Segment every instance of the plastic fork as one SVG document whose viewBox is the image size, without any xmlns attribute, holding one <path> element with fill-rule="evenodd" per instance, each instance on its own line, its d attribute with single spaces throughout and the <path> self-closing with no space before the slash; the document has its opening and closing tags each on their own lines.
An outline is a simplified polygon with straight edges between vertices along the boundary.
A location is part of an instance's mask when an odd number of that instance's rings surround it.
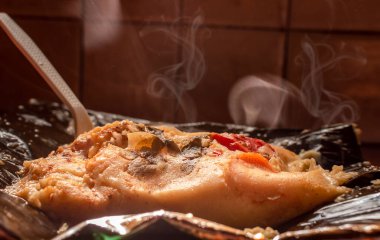
<svg viewBox="0 0 380 240">
<path fill-rule="evenodd" d="M 87 111 L 58 72 L 34 42 L 22 29 L 7 13 L 0 13 L 0 27 L 2 28 L 13 43 L 27 59 L 65 105 L 67 105 L 73 117 L 75 124 L 75 128 L 76 136 L 92 129 L 93 125 Z"/>
</svg>

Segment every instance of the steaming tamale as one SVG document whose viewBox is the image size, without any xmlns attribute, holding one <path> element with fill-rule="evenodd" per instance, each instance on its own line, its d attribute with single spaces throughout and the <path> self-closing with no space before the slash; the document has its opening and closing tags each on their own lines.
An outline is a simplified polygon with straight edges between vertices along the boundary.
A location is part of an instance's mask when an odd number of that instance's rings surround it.
<svg viewBox="0 0 380 240">
<path fill-rule="evenodd" d="M 25 162 L 22 172 L 23 176 L 20 180 L 7 188 L 8 192 L 24 198 L 30 203 L 58 219 L 73 222 L 104 215 L 145 212 L 158 209 L 192 213 L 197 216 L 236 227 L 251 227 L 257 225 L 275 225 L 286 221 L 338 196 L 348 190 L 340 185 L 349 179 L 354 174 L 343 172 L 341 167 L 334 167 L 332 171 L 328 171 L 315 164 L 315 159 L 305 159 L 283 148 L 269 144 L 261 140 L 237 134 L 219 134 L 207 132 L 186 133 L 172 127 L 162 126 L 153 127 L 142 124 L 137 124 L 126 120 L 99 127 L 81 135 L 71 144 L 60 147 L 47 157 Z"/>
</svg>

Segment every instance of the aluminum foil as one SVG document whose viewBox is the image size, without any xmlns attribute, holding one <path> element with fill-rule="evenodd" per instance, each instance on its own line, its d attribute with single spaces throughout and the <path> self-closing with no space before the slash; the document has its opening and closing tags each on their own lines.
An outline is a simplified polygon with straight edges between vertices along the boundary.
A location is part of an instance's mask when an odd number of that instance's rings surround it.
<svg viewBox="0 0 380 240">
<path fill-rule="evenodd" d="M 283 146 L 298 153 L 310 149 L 318 150 L 321 154 L 318 163 L 326 169 L 335 164 L 344 165 L 346 170 L 359 172 L 358 177 L 346 184 L 355 191 L 337 198 L 335 202 L 324 206 L 278 227 L 278 234 L 268 231 L 261 232 L 256 229 L 236 229 L 193 216 L 191 214 L 175 213 L 162 210 L 134 215 L 112 216 L 85 221 L 75 226 L 70 226 L 52 221 L 45 214 L 30 206 L 22 199 L 0 192 L 0 237 L 7 239 L 143 239 L 267 239 L 380 239 L 380 187 L 370 182 L 380 177 L 379 168 L 363 161 L 354 125 L 340 124 L 314 130 L 292 129 L 262 129 L 238 125 L 200 122 L 202 123 L 178 124 L 173 125 L 185 131 L 198 131 L 231 132 L 249 135 Z M 0 113 L 0 188 L 4 188 L 18 178 L 18 172 L 24 160 L 45 156 L 60 145 L 73 141 L 73 122 L 67 109 L 58 103 L 43 103 L 32 99 L 27 105 L 21 106 L 15 113 Z M 93 111 L 88 110 L 95 125 L 101 125 L 118 120 L 132 119 L 124 116 Z M 132 120 L 154 125 L 159 123 L 138 119 Z"/>
</svg>

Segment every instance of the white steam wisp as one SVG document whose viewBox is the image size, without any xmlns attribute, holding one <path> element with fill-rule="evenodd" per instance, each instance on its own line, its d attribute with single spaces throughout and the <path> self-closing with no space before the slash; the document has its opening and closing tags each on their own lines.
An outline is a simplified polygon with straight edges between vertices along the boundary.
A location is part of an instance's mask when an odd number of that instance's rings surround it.
<svg viewBox="0 0 380 240">
<path fill-rule="evenodd" d="M 158 98 L 175 98 L 178 104 L 177 108 L 181 109 L 184 114 L 185 120 L 190 122 L 196 120 L 197 112 L 196 106 L 192 98 L 188 94 L 188 92 L 196 87 L 202 78 L 205 72 L 205 61 L 201 50 L 196 45 L 196 38 L 199 27 L 203 21 L 203 17 L 200 14 L 193 19 L 191 26 L 187 27 L 187 32 L 183 35 L 174 28 L 157 28 L 148 32 L 140 32 L 144 35 L 154 31 L 155 32 L 159 31 L 167 35 L 170 39 L 179 44 L 182 55 L 180 62 L 173 65 L 162 68 L 149 76 L 147 92 L 151 95 Z"/>
<path fill-rule="evenodd" d="M 311 128 L 326 124 L 341 122 L 351 123 L 357 121 L 359 115 L 356 103 L 342 95 L 328 90 L 324 88 L 324 74 L 328 71 L 334 68 L 343 60 L 350 60 L 357 61 L 361 64 L 366 64 L 366 59 L 357 54 L 343 54 L 337 55 L 331 46 L 324 44 L 314 44 L 310 40 L 302 42 L 302 47 L 303 55 L 297 59 L 302 63 L 304 72 L 300 89 L 293 84 L 277 77 L 269 76 L 262 77 L 254 76 L 249 76 L 242 79 L 232 88 L 229 97 L 229 110 L 234 123 L 253 125 L 265 127 L 306 127 Z M 322 62 L 318 54 L 320 50 L 327 51 L 328 59 Z"/>
</svg>

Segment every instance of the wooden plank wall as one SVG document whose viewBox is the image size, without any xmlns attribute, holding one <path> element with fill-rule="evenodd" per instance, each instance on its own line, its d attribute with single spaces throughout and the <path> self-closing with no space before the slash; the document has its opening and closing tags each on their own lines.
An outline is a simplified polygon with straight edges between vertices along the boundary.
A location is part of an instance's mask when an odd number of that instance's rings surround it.
<svg viewBox="0 0 380 240">
<path fill-rule="evenodd" d="M 375 144 L 380 143 L 380 129 L 377 124 L 380 118 L 380 10 L 380 1 L 375 0 L 183 0 L 1 0 L 0 10 L 9 13 L 34 39 L 88 108 L 154 120 L 185 121 L 188 116 L 179 110 L 178 100 L 172 97 L 170 91 L 161 91 L 166 83 L 170 88 L 177 80 L 181 85 L 174 85 L 177 92 L 184 95 L 182 104 L 189 108 L 195 107 L 198 115 L 190 120 L 232 122 L 228 109 L 228 95 L 232 86 L 241 78 L 247 75 L 276 75 L 298 86 L 302 84 L 304 67 L 298 61 L 303 52 L 302 45 L 306 41 L 326 46 L 336 54 L 357 54 L 358 58 L 339 62 L 323 75 L 325 88 L 351 98 L 358 104 L 360 111 L 359 123 L 363 130 L 364 143 Z M 7 39 L 4 34 L 0 34 L 0 91 L 1 109 L 12 108 L 32 97 L 54 100 L 54 95 Z M 194 39 L 204 55 L 205 65 L 205 74 L 197 83 L 184 81 L 179 75 L 171 80 L 150 79 L 152 72 L 165 73 L 165 67 L 182 62 L 188 63 L 193 55 L 177 37 L 186 37 L 197 14 L 203 15 L 204 21 Z M 330 51 L 317 53 L 322 62 L 329 57 Z M 201 63 L 200 58 L 195 58 L 192 63 Z M 179 74 L 188 74 L 182 68 Z"/>
</svg>

